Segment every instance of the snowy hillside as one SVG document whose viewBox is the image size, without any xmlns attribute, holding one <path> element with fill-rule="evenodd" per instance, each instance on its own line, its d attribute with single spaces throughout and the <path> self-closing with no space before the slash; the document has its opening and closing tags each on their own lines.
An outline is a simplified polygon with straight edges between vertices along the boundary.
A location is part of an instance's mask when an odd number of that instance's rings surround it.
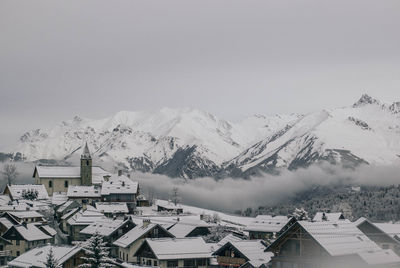
<svg viewBox="0 0 400 268">
<path fill-rule="evenodd" d="M 332 163 L 352 166 L 361 163 L 366 163 L 379 165 L 386 164 L 399 164 L 400 148 L 400 124 L 399 103 L 385 104 L 364 94 L 353 106 L 329 110 L 324 110 L 306 115 L 295 123 L 287 126 L 274 134 L 252 146 L 230 161 L 226 165 L 233 173 L 251 175 L 261 170 L 270 171 L 280 167 L 291 168 L 303 167 L 318 161 L 327 160 Z"/>
<path fill-rule="evenodd" d="M 243 176 L 256 174 L 262 171 L 272 172 L 277 168 L 294 168 L 307 166 L 312 163 L 324 160 L 351 166 L 361 163 L 380 164 L 399 163 L 400 147 L 400 103 L 386 104 L 367 95 L 363 95 L 355 104 L 347 107 L 320 111 L 304 115 L 279 115 L 267 116 L 257 115 L 235 123 L 220 119 L 209 113 L 193 109 L 173 109 L 165 108 L 157 111 L 135 112 L 120 112 L 111 117 L 98 120 L 85 119 L 78 117 L 49 129 L 39 129 L 27 132 L 20 139 L 18 146 L 9 151 L 14 155 L 20 153 L 26 161 L 49 160 L 63 160 L 73 162 L 79 156 L 83 144 L 87 141 L 97 164 L 109 163 L 120 168 L 163 174 L 174 177 L 195 178 L 193 177 L 230 175 Z"/>
<path fill-rule="evenodd" d="M 120 112 L 112 117 L 99 120 L 93 120 L 76 117 L 72 121 L 63 122 L 51 129 L 38 129 L 26 133 L 21 137 L 18 147 L 11 151 L 20 152 L 28 162 L 43 159 L 68 160 L 80 154 L 81 146 L 87 141 L 94 157 L 101 161 L 114 163 L 124 168 L 190 178 L 201 176 L 212 176 L 219 172 L 222 163 L 231 159 L 259 140 L 268 136 L 288 123 L 298 119 L 299 115 L 278 116 L 255 116 L 238 123 L 233 123 L 219 119 L 213 115 L 205 112 L 193 109 L 170 109 L 166 108 L 151 112 Z"/>
</svg>

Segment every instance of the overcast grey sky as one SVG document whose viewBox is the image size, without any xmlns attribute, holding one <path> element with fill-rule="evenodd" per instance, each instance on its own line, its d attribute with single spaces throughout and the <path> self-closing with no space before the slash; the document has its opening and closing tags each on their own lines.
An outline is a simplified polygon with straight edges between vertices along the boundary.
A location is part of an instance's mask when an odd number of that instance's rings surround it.
<svg viewBox="0 0 400 268">
<path fill-rule="evenodd" d="M 205 110 L 227 119 L 234 120 L 256 113 L 267 114 L 276 113 L 307 112 L 322 108 L 349 105 L 365 92 L 387 101 L 400 100 L 400 0 L 339 0 L 329 1 L 241 0 L 156 1 L 148 0 L 139 1 L 103 0 L 34 1 L 2 0 L 0 4 L 0 148 L 10 143 L 28 129 L 49 126 L 78 114 L 84 117 L 101 118 L 122 110 L 157 109 L 161 107 L 193 107 Z"/>
</svg>

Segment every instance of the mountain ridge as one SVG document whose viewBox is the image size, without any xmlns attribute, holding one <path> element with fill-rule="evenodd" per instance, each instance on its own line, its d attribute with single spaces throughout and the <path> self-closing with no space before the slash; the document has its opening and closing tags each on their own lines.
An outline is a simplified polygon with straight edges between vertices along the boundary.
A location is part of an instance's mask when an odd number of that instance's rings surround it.
<svg viewBox="0 0 400 268">
<path fill-rule="evenodd" d="M 17 155 L 26 161 L 54 160 L 71 161 L 79 155 L 79 148 L 87 141 L 94 156 L 100 163 L 109 163 L 121 169 L 163 174 L 173 177 L 193 178 L 208 176 L 216 177 L 227 176 L 247 177 L 267 172 L 273 173 L 282 168 L 294 169 L 325 161 L 346 166 L 352 166 L 360 164 L 398 164 L 400 152 L 400 101 L 387 104 L 365 94 L 352 105 L 343 108 L 325 109 L 304 115 L 298 114 L 284 114 L 267 116 L 255 115 L 238 122 L 230 122 L 203 111 L 191 108 L 172 109 L 164 108 L 154 111 L 121 111 L 110 117 L 93 120 L 76 116 L 68 121 L 64 121 L 52 128 L 31 130 L 22 135 L 17 146 L 4 155 Z"/>
</svg>

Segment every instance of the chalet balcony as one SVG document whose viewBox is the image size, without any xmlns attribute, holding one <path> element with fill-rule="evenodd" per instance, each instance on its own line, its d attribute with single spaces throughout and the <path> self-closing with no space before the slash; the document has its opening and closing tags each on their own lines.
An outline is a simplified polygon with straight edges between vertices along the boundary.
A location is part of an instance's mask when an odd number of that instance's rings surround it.
<svg viewBox="0 0 400 268">
<path fill-rule="evenodd" d="M 4 251 L 0 251 L 0 257 L 6 257 L 11 256 L 11 251 L 9 250 L 2 250 Z"/>
<path fill-rule="evenodd" d="M 247 262 L 246 261 L 244 258 L 237 258 L 225 256 L 217 256 L 217 261 L 219 265 L 230 266 L 236 266 L 238 267 Z"/>
</svg>

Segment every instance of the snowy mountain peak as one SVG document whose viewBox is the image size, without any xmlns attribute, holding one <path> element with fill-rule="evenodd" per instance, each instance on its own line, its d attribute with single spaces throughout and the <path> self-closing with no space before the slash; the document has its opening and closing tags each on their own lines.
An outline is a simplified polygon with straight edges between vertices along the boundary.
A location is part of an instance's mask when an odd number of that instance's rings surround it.
<svg viewBox="0 0 400 268">
<path fill-rule="evenodd" d="M 359 100 L 355 103 L 353 105 L 354 108 L 361 107 L 370 104 L 374 104 L 381 105 L 381 102 L 378 100 L 374 98 L 367 94 L 363 94 Z"/>
</svg>

